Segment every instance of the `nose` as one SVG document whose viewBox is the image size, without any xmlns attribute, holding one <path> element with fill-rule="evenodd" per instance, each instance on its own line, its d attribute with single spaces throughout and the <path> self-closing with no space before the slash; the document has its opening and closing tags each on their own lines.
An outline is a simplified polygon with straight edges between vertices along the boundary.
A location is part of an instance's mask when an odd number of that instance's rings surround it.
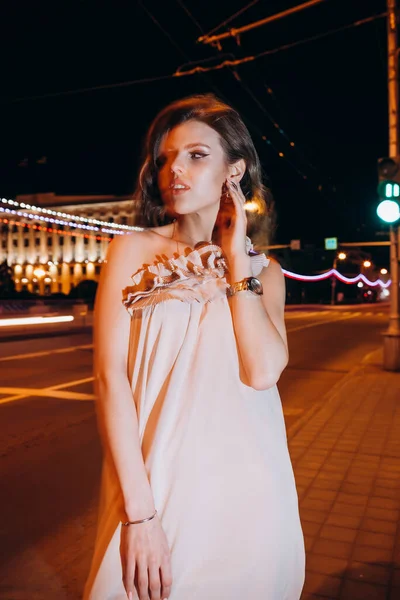
<svg viewBox="0 0 400 600">
<path fill-rule="evenodd" d="M 177 157 L 172 161 L 170 168 L 172 174 L 176 177 L 184 172 L 184 167 L 181 160 Z"/>
</svg>

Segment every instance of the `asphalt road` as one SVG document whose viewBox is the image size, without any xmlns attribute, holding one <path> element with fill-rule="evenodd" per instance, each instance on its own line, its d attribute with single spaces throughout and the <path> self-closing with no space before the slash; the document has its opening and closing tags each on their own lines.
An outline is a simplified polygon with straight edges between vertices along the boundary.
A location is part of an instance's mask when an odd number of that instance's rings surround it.
<svg viewBox="0 0 400 600">
<path fill-rule="evenodd" d="M 101 450 L 96 427 L 92 383 L 92 351 L 90 334 L 66 336 L 0 343 L 0 421 L 2 425 L 0 450 L 0 600 L 79 600 L 89 566 L 94 539 L 101 463 Z M 290 353 L 290 363 L 279 384 L 288 432 L 299 426 L 323 399 L 325 394 L 360 361 L 379 346 L 388 318 L 387 311 L 378 305 L 351 309 L 325 310 L 305 309 L 286 313 Z"/>
</svg>

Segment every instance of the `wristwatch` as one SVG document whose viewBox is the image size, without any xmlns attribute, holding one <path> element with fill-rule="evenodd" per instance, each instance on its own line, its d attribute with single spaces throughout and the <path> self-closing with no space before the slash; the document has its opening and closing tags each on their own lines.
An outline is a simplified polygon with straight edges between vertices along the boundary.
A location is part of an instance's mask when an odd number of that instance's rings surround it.
<svg viewBox="0 0 400 600">
<path fill-rule="evenodd" d="M 263 295 L 263 288 L 262 284 L 258 278 L 254 277 L 249 277 L 237 282 L 230 284 L 230 295 L 234 295 L 241 291 L 249 291 L 257 295 Z"/>
</svg>

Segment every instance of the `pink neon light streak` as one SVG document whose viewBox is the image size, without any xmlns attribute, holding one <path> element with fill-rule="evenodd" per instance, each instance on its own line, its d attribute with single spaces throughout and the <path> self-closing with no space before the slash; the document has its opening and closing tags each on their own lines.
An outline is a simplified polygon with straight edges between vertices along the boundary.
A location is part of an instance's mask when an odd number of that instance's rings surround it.
<svg viewBox="0 0 400 600">
<path fill-rule="evenodd" d="M 283 269 L 284 275 L 289 278 L 301 281 L 306 281 L 310 282 L 315 281 L 320 281 L 328 278 L 332 276 L 332 275 L 344 283 L 348 284 L 352 284 L 356 283 L 361 280 L 366 284 L 372 287 L 380 285 L 383 288 L 388 288 L 391 283 L 390 278 L 386 283 L 379 279 L 375 281 L 371 281 L 361 273 L 355 277 L 351 278 L 346 277 L 340 273 L 335 269 L 331 269 L 328 271 L 319 275 L 302 275 L 290 272 L 290 271 Z"/>
</svg>

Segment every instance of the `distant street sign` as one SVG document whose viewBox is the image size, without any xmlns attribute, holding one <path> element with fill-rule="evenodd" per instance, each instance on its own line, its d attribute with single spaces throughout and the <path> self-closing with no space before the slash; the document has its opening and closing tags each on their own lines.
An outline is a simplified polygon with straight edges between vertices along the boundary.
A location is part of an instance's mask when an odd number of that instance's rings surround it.
<svg viewBox="0 0 400 600">
<path fill-rule="evenodd" d="M 325 249 L 328 250 L 336 250 L 337 248 L 337 238 L 335 237 L 331 238 L 325 238 Z"/>
<path fill-rule="evenodd" d="M 300 250 L 301 248 L 301 241 L 299 240 L 291 240 L 290 245 L 291 250 Z"/>
</svg>

